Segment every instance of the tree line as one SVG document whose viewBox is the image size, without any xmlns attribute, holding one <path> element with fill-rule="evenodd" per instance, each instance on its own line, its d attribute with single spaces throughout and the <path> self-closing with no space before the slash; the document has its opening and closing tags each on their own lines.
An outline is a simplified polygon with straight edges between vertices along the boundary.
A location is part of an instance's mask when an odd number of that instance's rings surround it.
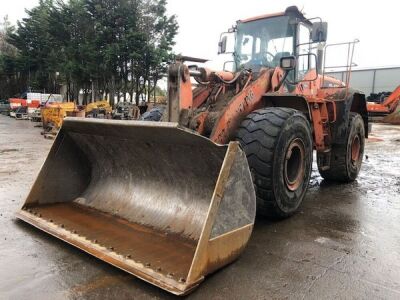
<svg viewBox="0 0 400 300">
<path fill-rule="evenodd" d="M 7 98 L 29 90 L 45 90 L 56 94 L 61 84 L 65 85 L 68 99 L 77 101 L 80 91 L 83 91 L 84 103 L 89 102 L 93 94 L 95 99 L 102 99 L 108 95 L 112 105 L 115 98 L 126 102 L 127 96 L 138 104 L 142 97 L 149 99 L 156 95 L 157 83 L 166 73 L 167 65 L 173 58 L 172 49 L 178 26 L 175 15 L 168 16 L 166 10 L 166 0 L 40 0 L 38 6 L 26 11 L 27 17 L 17 22 L 17 26 L 12 26 L 6 17 L 0 25 L 0 98 Z"/>
</svg>

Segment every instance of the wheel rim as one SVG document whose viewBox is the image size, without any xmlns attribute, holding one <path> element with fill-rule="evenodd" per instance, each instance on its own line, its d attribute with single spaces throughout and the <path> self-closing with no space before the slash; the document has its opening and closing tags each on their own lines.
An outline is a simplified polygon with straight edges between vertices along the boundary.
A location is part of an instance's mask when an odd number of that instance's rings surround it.
<svg viewBox="0 0 400 300">
<path fill-rule="evenodd" d="M 352 142 L 351 147 L 351 160 L 354 165 L 359 159 L 360 155 L 360 153 L 361 145 L 359 136 L 357 135 L 355 135 Z"/>
<path fill-rule="evenodd" d="M 294 139 L 290 144 L 286 152 L 285 158 L 284 175 L 286 185 L 289 190 L 294 191 L 299 188 L 303 181 L 303 177 L 305 164 L 305 147 L 303 143 L 300 139 Z"/>
</svg>

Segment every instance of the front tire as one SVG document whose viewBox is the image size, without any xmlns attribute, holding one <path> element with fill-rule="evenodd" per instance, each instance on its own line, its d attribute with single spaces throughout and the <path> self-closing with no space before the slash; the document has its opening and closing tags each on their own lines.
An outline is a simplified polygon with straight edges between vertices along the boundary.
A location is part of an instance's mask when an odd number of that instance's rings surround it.
<svg viewBox="0 0 400 300">
<path fill-rule="evenodd" d="M 253 178 L 257 199 L 257 211 L 262 215 L 274 218 L 285 218 L 295 213 L 304 198 L 309 183 L 312 167 L 312 136 L 309 122 L 302 113 L 294 109 L 274 107 L 257 110 L 248 115 L 240 125 L 237 135 L 237 139 L 245 151 Z"/>
</svg>

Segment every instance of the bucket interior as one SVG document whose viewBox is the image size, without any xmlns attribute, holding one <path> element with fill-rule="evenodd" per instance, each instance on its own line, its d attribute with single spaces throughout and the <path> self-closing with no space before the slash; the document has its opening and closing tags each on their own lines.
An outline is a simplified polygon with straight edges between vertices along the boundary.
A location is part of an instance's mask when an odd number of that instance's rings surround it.
<svg viewBox="0 0 400 300">
<path fill-rule="evenodd" d="M 183 283 L 187 277 L 207 215 L 218 177 L 226 152 L 226 146 L 218 146 L 206 139 L 166 123 L 137 122 L 100 120 L 72 119 L 66 118 L 64 123 L 25 203 L 23 209 L 41 220 L 41 226 L 58 227 L 60 233 L 76 235 L 99 247 L 127 259 L 127 263 L 122 268 L 129 272 L 133 264 L 138 264 L 152 272 Z"/>
</svg>

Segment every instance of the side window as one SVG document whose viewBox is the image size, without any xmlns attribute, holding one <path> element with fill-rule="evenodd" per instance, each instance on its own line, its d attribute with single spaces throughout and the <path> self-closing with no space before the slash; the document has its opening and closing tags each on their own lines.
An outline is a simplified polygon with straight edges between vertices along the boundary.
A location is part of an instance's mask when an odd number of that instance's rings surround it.
<svg viewBox="0 0 400 300">
<path fill-rule="evenodd" d="M 258 36 L 255 40 L 255 44 L 254 45 L 255 49 L 254 50 L 254 54 L 260 54 L 261 50 L 261 40 Z"/>
<path fill-rule="evenodd" d="M 243 37 L 241 43 L 241 63 L 245 63 L 251 60 L 253 52 L 253 44 L 254 40 L 253 36 L 249 35 L 243 35 Z"/>
<path fill-rule="evenodd" d="M 309 55 L 311 52 L 311 44 L 309 44 L 310 40 L 310 29 L 302 24 L 299 24 L 298 33 L 298 44 L 297 51 L 298 55 L 297 66 L 297 74 L 298 80 L 302 80 L 307 72 L 312 68 L 315 63 L 312 63 L 315 59 Z"/>
</svg>

